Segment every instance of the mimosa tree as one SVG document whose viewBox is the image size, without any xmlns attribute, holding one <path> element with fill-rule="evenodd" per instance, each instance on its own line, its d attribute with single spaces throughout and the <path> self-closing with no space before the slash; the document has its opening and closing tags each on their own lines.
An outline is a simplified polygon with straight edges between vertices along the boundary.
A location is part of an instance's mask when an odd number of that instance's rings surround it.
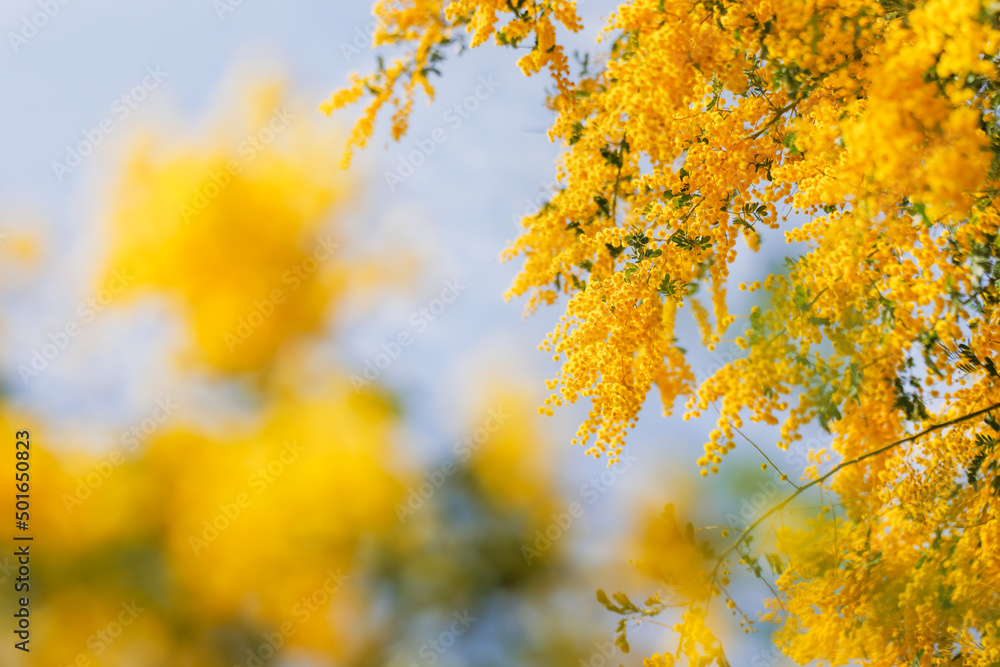
<svg viewBox="0 0 1000 667">
<path fill-rule="evenodd" d="M 767 618 L 780 626 L 775 641 L 796 662 L 1000 665 L 1000 527 L 996 406 L 1000 406 L 996 349 L 1000 335 L 997 179 L 1000 168 L 998 5 L 980 0 L 806 0 L 631 0 L 610 16 L 597 49 L 573 72 L 556 29 L 581 30 L 575 4 L 567 0 L 379 0 L 375 45 L 403 47 L 405 55 L 351 81 L 323 107 L 327 113 L 366 98 L 369 102 L 350 139 L 349 149 L 365 146 L 380 110 L 392 106 L 392 137 L 403 137 L 419 90 L 431 98 L 447 45 L 466 38 L 472 48 L 489 41 L 526 51 L 517 62 L 527 76 L 546 70 L 554 85 L 546 103 L 556 114 L 548 137 L 563 146 L 556 191 L 538 214 L 524 219 L 524 233 L 503 255 L 524 260 L 508 297 L 527 295 L 529 309 L 564 298 L 564 316 L 542 346 L 563 363 L 543 412 L 586 398 L 592 406 L 574 441 L 614 462 L 655 383 L 668 416 L 682 397 L 688 419 L 715 407 L 719 418 L 697 463 L 703 476 L 716 473 L 748 420 L 781 426 L 776 446 L 785 450 L 813 422 L 833 434 L 832 451 L 816 451 L 802 480 L 787 479 L 789 495 L 743 532 L 699 542 L 667 512 L 657 543 L 662 551 L 645 562 L 672 590 L 638 607 L 622 596 L 601 601 L 626 617 L 654 615 L 674 605 L 683 609 L 677 642 L 646 664 L 728 665 L 722 646 L 704 621 L 716 597 L 734 606 L 727 587 L 731 570 L 745 567 L 773 588 Z M 738 288 L 766 292 L 768 307 L 733 314 L 727 306 L 728 273 L 739 252 L 777 241 L 794 245 L 784 271 Z M 676 338 L 675 318 L 683 305 L 692 310 L 709 350 L 730 330 L 744 354 L 699 384 Z M 782 526 L 776 511 L 817 488 L 835 493 L 842 510 L 818 513 L 806 528 Z M 752 540 L 755 528 L 776 524 L 777 541 Z"/>
</svg>

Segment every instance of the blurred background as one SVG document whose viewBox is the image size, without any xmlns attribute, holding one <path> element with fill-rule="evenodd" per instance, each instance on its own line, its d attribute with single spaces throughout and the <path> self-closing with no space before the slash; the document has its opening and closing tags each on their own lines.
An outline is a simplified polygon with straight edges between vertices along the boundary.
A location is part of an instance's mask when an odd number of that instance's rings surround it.
<svg viewBox="0 0 1000 667">
<path fill-rule="evenodd" d="M 545 79 L 522 77 L 510 53 L 488 46 L 447 61 L 435 104 L 416 110 L 408 137 L 391 144 L 383 124 L 348 172 L 340 168 L 351 112 L 327 118 L 317 108 L 354 71 L 373 67 L 368 1 L 150 0 L 141 4 L 107 0 L 7 0 L 0 8 L 3 103 L 0 107 L 0 371 L 4 438 L 28 428 L 32 435 L 32 633 L 30 654 L 15 649 L 5 628 L 0 665 L 568 665 L 636 664 L 674 639 L 670 616 L 630 629 L 631 654 L 612 644 L 617 617 L 596 604 L 595 589 L 622 590 L 642 601 L 662 584 L 630 561 L 670 555 L 657 540 L 656 518 L 668 502 L 695 525 L 742 526 L 778 498 L 773 475 L 748 451 L 710 484 L 697 478 L 695 461 L 713 421 L 664 420 L 654 394 L 620 464 L 610 469 L 568 445 L 586 405 L 541 418 L 536 411 L 556 364 L 536 347 L 561 313 L 560 305 L 523 319 L 522 305 L 501 299 L 519 266 L 498 263 L 499 254 L 546 200 L 559 150 L 544 137 L 552 116 L 543 107 Z M 733 620 L 728 652 L 735 665 L 784 665 L 769 647 L 767 625 L 746 638 Z M 765 244 L 760 254 L 742 257 L 732 273 L 734 283 L 778 268 L 786 248 Z M 571 47 L 589 50 L 613 2 L 579 2 L 587 31 L 565 38 Z M 692 362 L 700 380 L 735 356 L 733 344 L 704 352 L 689 320 Z M 12 519 L 0 565 L 6 619 L 14 608 Z M 785 472 L 797 475 L 814 440 L 780 456 Z M 751 581 L 735 591 L 754 615 L 767 591 Z M 3 516 L 13 516 L 13 489 L 0 493 Z M 749 309 L 753 296 L 738 292 L 730 309 Z M 481 91 L 472 112 L 449 110 Z M 425 140 L 439 128 L 447 139 L 430 150 Z M 767 441 L 764 427 L 746 431 Z"/>
</svg>

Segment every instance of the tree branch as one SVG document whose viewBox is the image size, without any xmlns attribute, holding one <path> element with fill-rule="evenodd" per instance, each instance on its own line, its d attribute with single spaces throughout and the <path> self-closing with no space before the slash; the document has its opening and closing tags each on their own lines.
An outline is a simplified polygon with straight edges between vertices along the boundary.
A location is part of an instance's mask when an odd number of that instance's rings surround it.
<svg viewBox="0 0 1000 667">
<path fill-rule="evenodd" d="M 799 487 L 785 499 L 765 513 L 744 530 L 734 544 L 719 556 L 716 565 L 708 576 L 708 581 L 714 580 L 719 568 L 726 558 L 741 546 L 754 529 L 769 517 L 786 506 L 794 499 L 810 488 L 822 483 L 844 468 L 876 456 L 905 443 L 914 441 L 923 436 L 946 427 L 973 419 L 1000 407 L 1000 401 L 987 407 L 948 421 L 937 424 L 912 435 L 885 445 L 853 459 L 842 462 L 823 475 Z"/>
</svg>

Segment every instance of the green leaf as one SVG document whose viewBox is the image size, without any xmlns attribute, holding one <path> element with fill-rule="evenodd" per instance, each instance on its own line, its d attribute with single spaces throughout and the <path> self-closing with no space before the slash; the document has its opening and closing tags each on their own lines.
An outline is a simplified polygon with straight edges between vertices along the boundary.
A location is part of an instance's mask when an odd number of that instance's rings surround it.
<svg viewBox="0 0 1000 667">
<path fill-rule="evenodd" d="M 910 215 L 919 217 L 925 226 L 929 227 L 933 224 L 926 211 L 926 205 L 922 203 L 916 203 L 904 210 Z"/>
<path fill-rule="evenodd" d="M 619 604 L 622 609 L 629 613 L 637 613 L 640 611 L 638 607 L 631 602 L 627 595 L 621 592 L 616 592 L 613 596 L 614 600 Z"/>
<path fill-rule="evenodd" d="M 1000 432 L 1000 424 L 991 412 L 984 417 L 984 422 L 994 430 Z"/>
<path fill-rule="evenodd" d="M 929 415 L 921 397 L 918 392 L 909 393 L 905 390 L 901 378 L 894 379 L 895 401 L 893 407 L 902 411 L 907 420 L 914 421 L 929 419 Z"/>
<path fill-rule="evenodd" d="M 617 613 L 622 613 L 622 609 L 612 603 L 603 589 L 597 589 L 596 594 L 598 603 L 600 604 L 610 611 Z"/>
<path fill-rule="evenodd" d="M 602 215 L 609 218 L 612 216 L 611 208 L 607 199 L 601 195 L 594 195 L 593 200 L 597 205 Z"/>
<path fill-rule="evenodd" d="M 672 279 L 669 275 L 665 275 L 658 288 L 658 292 L 666 296 L 674 296 L 677 289 L 677 282 Z"/>
<path fill-rule="evenodd" d="M 860 392 L 863 382 L 863 375 L 860 369 L 856 363 L 852 363 L 849 367 L 849 378 L 848 397 L 855 399 L 858 404 L 860 404 Z"/>
<path fill-rule="evenodd" d="M 767 561 L 773 574 L 777 576 L 781 575 L 784 569 L 783 562 L 779 554 L 775 553 L 766 554 Z"/>
<path fill-rule="evenodd" d="M 794 156 L 801 155 L 801 153 L 795 146 L 796 132 L 789 132 L 784 136 L 783 145 L 788 148 L 791 155 Z"/>
<path fill-rule="evenodd" d="M 796 285 L 795 291 L 793 299 L 794 304 L 798 310 L 805 312 L 809 310 L 811 306 L 811 304 L 808 291 L 800 285 Z"/>
<path fill-rule="evenodd" d="M 611 166 L 621 168 L 623 164 L 623 158 L 621 152 L 613 151 L 606 147 L 601 147 L 600 151 L 606 162 Z"/>
<path fill-rule="evenodd" d="M 976 435 L 977 451 L 966 470 L 968 483 L 978 490 L 978 475 L 987 457 L 994 451 L 997 441 L 991 436 L 980 433 Z"/>
</svg>

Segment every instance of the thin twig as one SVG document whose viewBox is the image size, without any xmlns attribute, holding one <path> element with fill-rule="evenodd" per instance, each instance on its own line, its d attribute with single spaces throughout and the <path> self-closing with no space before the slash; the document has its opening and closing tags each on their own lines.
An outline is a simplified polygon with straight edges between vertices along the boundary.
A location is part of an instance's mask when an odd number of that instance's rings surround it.
<svg viewBox="0 0 1000 667">
<path fill-rule="evenodd" d="M 789 504 L 793 500 L 809 488 L 821 484 L 842 469 L 883 453 L 902 444 L 914 441 L 923 436 L 946 427 L 973 419 L 1000 407 L 1000 401 L 987 407 L 968 414 L 927 428 L 917 433 L 885 445 L 853 459 L 842 462 L 823 475 L 800 487 L 781 502 L 766 512 L 743 531 L 735 543 L 719 556 L 716 564 L 708 577 L 709 581 L 713 580 L 717 573 L 719 568 L 726 558 L 743 544 L 752 531 L 766 519 Z"/>
<path fill-rule="evenodd" d="M 742 437 L 753 446 L 782 477 L 784 481 L 786 481 L 797 489 L 799 488 L 791 479 L 779 469 L 761 448 L 744 434 L 739 428 L 732 424 L 731 419 L 727 418 L 731 427 Z M 712 406 L 721 417 L 723 415 L 713 401 Z"/>
</svg>

